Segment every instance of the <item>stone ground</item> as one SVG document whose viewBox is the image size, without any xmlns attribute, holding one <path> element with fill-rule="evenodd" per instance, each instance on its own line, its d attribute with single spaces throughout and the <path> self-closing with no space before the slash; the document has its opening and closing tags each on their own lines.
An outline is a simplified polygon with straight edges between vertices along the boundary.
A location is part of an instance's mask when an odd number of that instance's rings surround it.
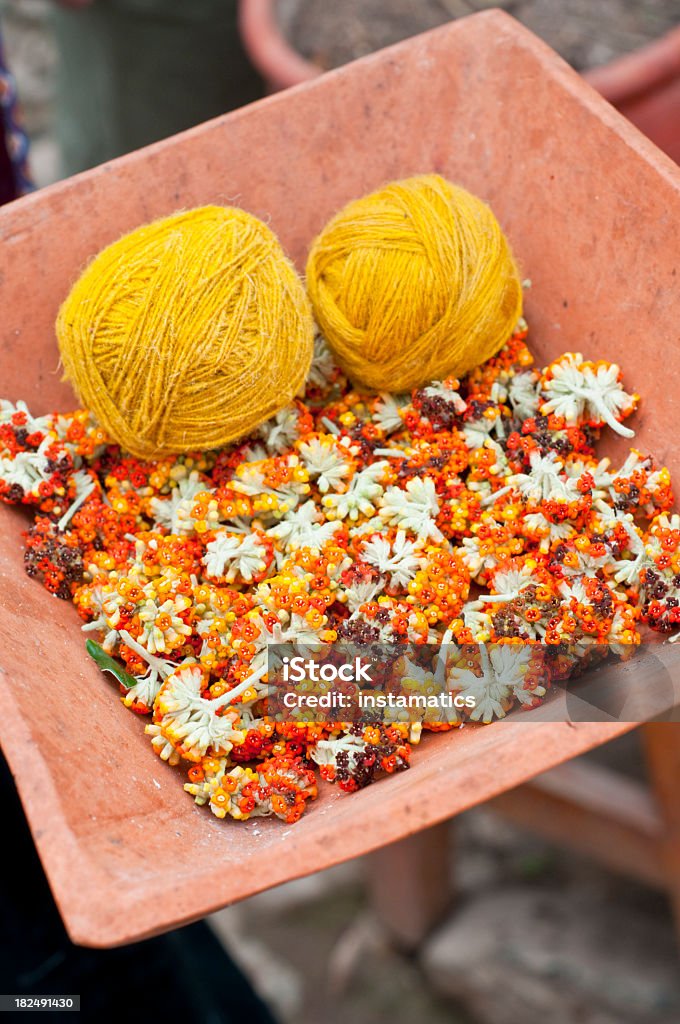
<svg viewBox="0 0 680 1024">
<path fill-rule="evenodd" d="M 377 1024 L 388 1019 L 393 1024 L 605 1024 L 676 1024 L 680 1017 L 680 978 L 678 954 L 669 907 L 663 895 L 616 877 L 585 860 L 558 849 L 482 810 L 465 814 L 456 822 L 451 871 L 457 894 L 451 914 L 417 953 L 409 956 L 393 949 L 367 903 L 361 860 L 283 886 L 214 915 L 212 925 L 283 1021 L 298 1024 Z M 629 738 L 598 754 L 598 759 L 637 773 L 640 761 L 636 739 Z"/>
<path fill-rule="evenodd" d="M 592 1024 L 676 1024 L 680 1017 L 680 976 L 669 908 L 663 896 L 617 878 L 507 825 L 485 811 L 467 813 L 457 822 L 455 864 L 457 899 L 451 915 L 416 955 L 405 955 L 392 948 L 369 910 L 359 861 L 273 890 L 213 916 L 210 922 L 282 1020 L 298 1024 L 377 1024 L 388 1019 L 393 1024 Z M 20 86 L 27 122 L 34 140 L 33 159 L 36 178 L 41 185 L 59 178 L 59 156 L 51 130 L 56 56 L 44 23 L 47 0 L 6 0 L 5 39 Z M 606 756 L 631 771 L 638 770 L 640 758 L 634 739 L 614 744 Z"/>
<path fill-rule="evenodd" d="M 489 7 L 501 7 L 545 40 L 578 70 L 604 63 L 644 45 L 674 27 L 680 20 L 680 0 L 347 0 L 333 5 L 326 0 L 278 0 L 279 17 L 284 32 L 300 52 L 323 68 L 334 67 L 418 33 L 437 27 L 454 18 L 462 17 Z"/>
</svg>

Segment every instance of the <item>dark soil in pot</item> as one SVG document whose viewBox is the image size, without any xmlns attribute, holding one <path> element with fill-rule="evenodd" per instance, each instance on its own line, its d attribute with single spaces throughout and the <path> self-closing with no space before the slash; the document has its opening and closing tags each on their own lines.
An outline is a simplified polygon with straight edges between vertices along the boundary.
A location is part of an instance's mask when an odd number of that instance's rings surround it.
<svg viewBox="0 0 680 1024">
<path fill-rule="evenodd" d="M 324 69 L 340 65 L 380 48 L 462 16 L 490 7 L 502 7 L 544 39 L 579 70 L 594 67 L 651 42 L 680 23 L 680 0 L 496 0 L 492 2 L 485 0 L 278 0 L 279 20 L 285 35 L 297 51 Z"/>
</svg>

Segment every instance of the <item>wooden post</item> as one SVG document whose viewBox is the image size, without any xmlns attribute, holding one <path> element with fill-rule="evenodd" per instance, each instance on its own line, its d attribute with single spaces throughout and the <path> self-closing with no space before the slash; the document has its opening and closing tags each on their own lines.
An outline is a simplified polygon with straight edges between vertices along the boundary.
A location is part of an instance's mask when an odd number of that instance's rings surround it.
<svg viewBox="0 0 680 1024">
<path fill-rule="evenodd" d="M 392 940 L 403 949 L 414 950 L 445 914 L 451 903 L 451 849 L 452 827 L 451 822 L 444 822 L 375 851 L 366 858 L 366 875 L 371 903 L 376 914 Z"/>
<path fill-rule="evenodd" d="M 554 842 L 593 858 L 605 866 L 651 885 L 665 888 L 667 874 L 660 847 L 663 831 L 663 825 L 649 782 L 639 782 L 609 768 L 579 759 L 557 767 L 489 801 L 486 806 L 517 824 Z"/>
<path fill-rule="evenodd" d="M 643 725 L 643 732 L 650 783 L 662 822 L 661 853 L 666 874 L 666 883 L 675 915 L 677 929 L 680 937 L 680 724 L 661 722 Z"/>
</svg>

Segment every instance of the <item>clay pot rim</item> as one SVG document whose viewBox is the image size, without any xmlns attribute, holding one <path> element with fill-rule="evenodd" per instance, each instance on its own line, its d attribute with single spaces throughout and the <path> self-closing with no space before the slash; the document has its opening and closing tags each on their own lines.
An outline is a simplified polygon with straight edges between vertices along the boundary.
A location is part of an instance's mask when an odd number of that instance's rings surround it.
<svg viewBox="0 0 680 1024">
<path fill-rule="evenodd" d="M 317 77 L 323 73 L 322 69 L 302 56 L 288 41 L 280 29 L 276 15 L 276 0 L 239 0 L 239 28 L 243 44 L 252 62 L 273 90 L 285 89 Z M 613 105 L 635 101 L 680 76 L 680 26 L 650 43 L 601 66 L 588 70 L 583 77 Z"/>
<path fill-rule="evenodd" d="M 273 90 L 284 89 L 315 78 L 322 74 L 322 69 L 300 55 L 288 42 L 279 27 L 275 11 L 276 0 L 239 0 L 238 19 L 240 35 L 244 46 L 252 62 Z"/>
<path fill-rule="evenodd" d="M 669 82 L 680 77 L 680 26 L 653 42 L 600 67 L 589 70 L 584 76 L 588 82 L 602 94 L 608 101 L 615 105 L 626 103 L 639 99 L 661 88 Z"/>
</svg>

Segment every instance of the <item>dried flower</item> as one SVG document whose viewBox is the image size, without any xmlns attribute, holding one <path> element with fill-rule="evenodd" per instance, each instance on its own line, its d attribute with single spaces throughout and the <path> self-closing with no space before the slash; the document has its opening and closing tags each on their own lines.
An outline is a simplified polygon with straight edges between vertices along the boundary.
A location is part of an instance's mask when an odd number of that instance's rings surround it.
<svg viewBox="0 0 680 1024">
<path fill-rule="evenodd" d="M 471 698 L 475 705 L 469 716 L 474 721 L 491 722 L 494 717 L 503 718 L 516 699 L 524 709 L 535 706 L 546 693 L 546 689 L 539 681 L 541 677 L 541 654 L 535 647 L 498 644 L 482 645 L 461 654 L 455 650 L 446 661 L 446 678 L 451 691 L 464 699 Z"/>
<path fill-rule="evenodd" d="M 638 396 L 626 394 L 621 383 L 621 371 L 617 365 L 603 362 L 594 363 L 583 360 L 581 353 L 567 353 L 548 367 L 541 379 L 541 390 L 546 399 L 541 405 L 541 412 L 545 415 L 552 413 L 562 417 L 568 425 L 578 426 L 584 423 L 595 428 L 606 424 L 621 436 L 632 437 L 635 433 L 622 425 L 621 421 L 633 412 L 639 400 Z"/>
<path fill-rule="evenodd" d="M 414 577 L 421 564 L 420 545 L 418 541 L 407 540 L 405 530 L 398 530 L 392 539 L 379 534 L 374 534 L 361 546 L 361 556 L 363 560 L 376 567 L 379 573 L 388 575 L 391 587 L 404 589 Z"/>
<path fill-rule="evenodd" d="M 444 538 L 436 523 L 436 517 L 440 511 L 434 483 L 429 478 L 413 477 L 404 488 L 390 487 L 386 490 L 382 506 L 379 511 L 380 517 L 387 523 L 411 532 L 421 537 L 442 542 Z"/>
<path fill-rule="evenodd" d="M 198 761 L 210 751 L 214 755 L 228 754 L 234 744 L 242 741 L 243 735 L 235 726 L 235 716 L 231 713 L 220 714 L 224 704 L 221 700 L 209 700 L 202 696 L 207 684 L 203 671 L 198 666 L 189 665 L 178 669 L 166 679 L 161 687 L 155 703 L 154 721 L 160 728 L 161 734 L 178 752 L 185 760 Z"/>
<path fill-rule="evenodd" d="M 523 324 L 501 352 L 463 379 L 434 382 L 408 395 L 369 395 L 352 390 L 320 337 L 305 390 L 255 434 L 223 450 L 141 462 L 111 444 L 87 412 L 33 418 L 24 404 L 0 401 L 0 500 L 30 506 L 35 518 L 25 536 L 25 569 L 56 596 L 73 598 L 88 636 L 97 637 L 100 664 L 117 677 L 123 703 L 137 713 L 154 715 L 146 730 L 156 754 L 173 766 L 186 761 L 189 794 L 219 817 L 273 816 L 289 823 L 297 820 L 317 791 L 316 774 L 350 792 L 408 766 L 411 746 L 425 730 L 444 730 L 469 721 L 484 723 L 542 701 L 552 682 L 568 678 L 578 664 L 591 664 L 607 650 L 625 658 L 640 639 L 640 623 L 669 634 L 680 630 L 680 517 L 670 514 L 673 498 L 669 471 L 635 449 L 617 470 L 594 453 L 601 427 L 629 436 L 621 422 L 634 411 L 638 398 L 624 391 L 618 366 L 568 353 L 542 371 L 533 368 Z M 414 644 L 417 652 L 398 658 L 400 681 L 409 692 L 457 694 L 471 706 L 430 710 L 416 723 L 396 708 L 380 722 L 339 725 L 331 719 L 277 721 L 271 716 L 271 645 L 295 644 L 319 657 L 332 655 L 335 641 L 361 646 Z M 428 645 L 442 645 L 434 663 L 421 658 Z"/>
</svg>

